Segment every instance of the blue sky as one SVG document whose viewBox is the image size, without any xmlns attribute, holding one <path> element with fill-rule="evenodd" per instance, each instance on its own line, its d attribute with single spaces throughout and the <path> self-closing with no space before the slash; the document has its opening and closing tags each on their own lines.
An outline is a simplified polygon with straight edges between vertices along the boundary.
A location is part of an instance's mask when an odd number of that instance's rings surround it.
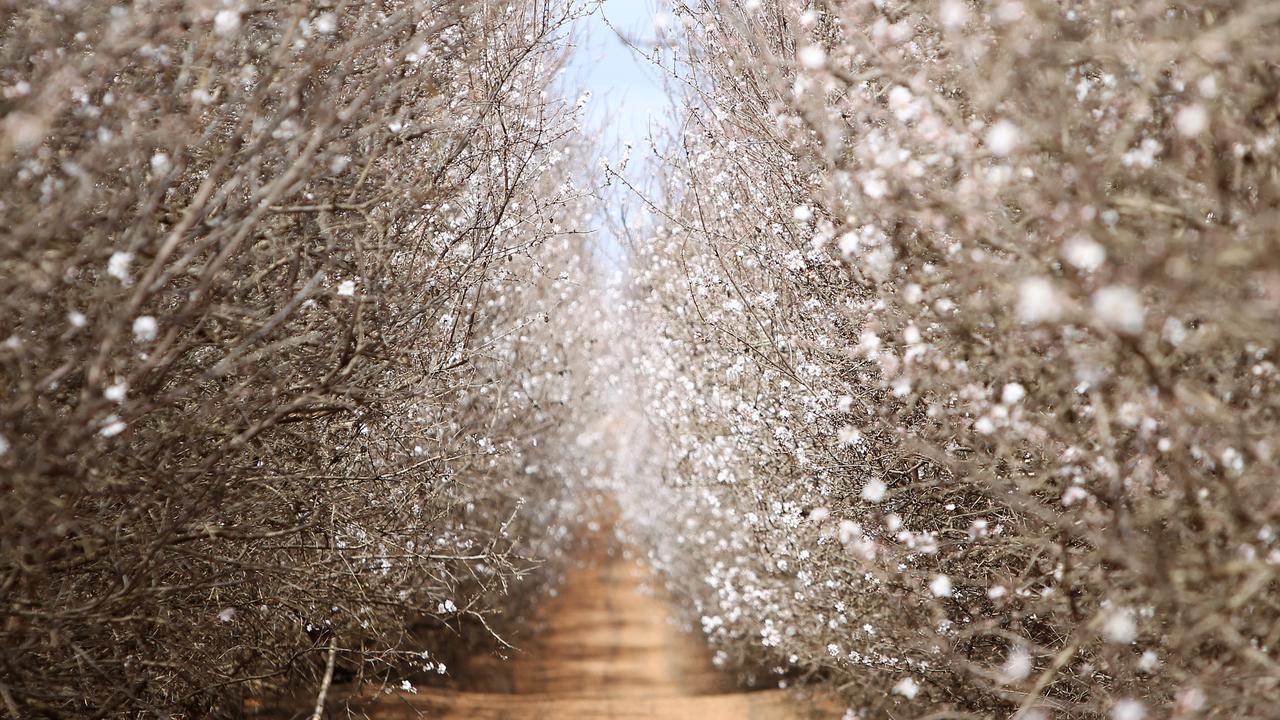
<svg viewBox="0 0 1280 720">
<path fill-rule="evenodd" d="M 655 18 L 661 11 L 656 0 L 604 0 L 599 9 L 589 17 L 579 22 L 575 30 L 576 47 L 568 68 L 567 83 L 570 88 L 592 91 L 592 98 L 589 107 L 591 121 L 600 128 L 607 148 L 617 146 L 620 142 L 630 140 L 638 146 L 644 138 L 650 120 L 664 126 L 668 115 L 668 100 L 659 80 L 658 71 L 645 59 L 640 57 L 617 36 L 619 32 L 648 52 L 655 37 Z"/>
<path fill-rule="evenodd" d="M 665 5 L 658 0 L 604 0 L 593 14 L 577 23 L 573 31 L 575 46 L 565 77 L 565 94 L 575 99 L 584 91 L 591 91 L 591 98 L 586 108 L 588 121 L 599 136 L 599 150 L 615 168 L 622 155 L 624 143 L 631 142 L 633 149 L 625 174 L 630 182 L 641 189 L 651 186 L 645 175 L 653 168 L 646 139 L 652 127 L 658 135 L 671 124 L 670 101 L 662 85 L 660 71 L 618 37 L 619 33 L 644 52 L 651 53 L 656 35 L 655 17 L 665 16 Z M 641 212 L 635 199 L 621 184 L 615 182 L 611 187 L 600 189 L 606 213 L 616 218 L 623 208 L 631 208 L 627 215 L 633 229 Z M 598 247 L 607 265 L 616 270 L 625 266 L 625 254 L 617 238 L 599 220 Z"/>
</svg>

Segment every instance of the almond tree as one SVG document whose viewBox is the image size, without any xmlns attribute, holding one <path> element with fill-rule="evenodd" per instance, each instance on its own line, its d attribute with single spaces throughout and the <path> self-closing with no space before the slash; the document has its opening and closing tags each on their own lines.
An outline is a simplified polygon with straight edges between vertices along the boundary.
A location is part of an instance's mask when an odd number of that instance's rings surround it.
<svg viewBox="0 0 1280 720">
<path fill-rule="evenodd" d="M 664 197 L 647 198 L 654 226 L 636 236 L 633 334 L 655 340 L 635 349 L 642 418 L 664 455 L 623 486 L 636 517 L 649 518 L 653 557 L 691 596 L 722 661 L 763 680 L 772 675 L 828 679 L 868 718 L 950 712 L 1036 717 L 1269 716 L 1277 676 L 1275 384 L 1276 307 L 1276 53 L 1280 14 L 1273 3 L 963 2 L 707 2 L 676 3 L 676 60 L 666 68 L 688 104 L 683 124 L 667 147 Z"/>
<path fill-rule="evenodd" d="M 6 4 L 0 11 L 0 339 L 1 598 L 0 704 L 12 717 L 236 713 L 241 699 L 314 679 L 398 677 L 409 669 L 441 674 L 463 638 L 502 634 L 506 594 L 549 548 L 531 533 L 556 524 L 560 489 L 544 438 L 568 417 L 567 322 L 551 321 L 585 291 L 562 278 L 581 264 L 587 198 L 571 179 L 580 137 L 578 115 L 549 85 L 562 60 L 561 30 L 576 12 L 560 1 L 500 5 L 456 0 L 401 0 L 375 3 L 151 2 Z"/>
</svg>

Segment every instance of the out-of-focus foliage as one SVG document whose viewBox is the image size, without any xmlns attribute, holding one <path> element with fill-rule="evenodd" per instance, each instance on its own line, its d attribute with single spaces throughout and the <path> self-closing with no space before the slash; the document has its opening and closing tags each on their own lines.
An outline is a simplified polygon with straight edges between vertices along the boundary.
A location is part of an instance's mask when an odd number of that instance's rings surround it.
<svg viewBox="0 0 1280 720">
<path fill-rule="evenodd" d="M 1277 343 L 1280 338 L 1280 168 L 1277 164 L 1280 6 L 1273 2 L 1061 2 L 1057 0 L 816 2 L 677 2 L 670 34 L 677 59 L 667 67 L 690 103 L 665 160 L 665 191 L 633 246 L 633 382 L 653 449 L 620 484 L 625 506 L 673 584 L 691 595 L 720 660 L 761 680 L 823 677 L 848 695 L 856 718 L 945 713 L 1008 717 L 1272 717 L 1280 687 L 1280 644 Z"/>
<path fill-rule="evenodd" d="M 571 364 L 585 344 L 578 312 L 593 277 L 582 241 L 587 198 L 574 184 L 579 118 L 572 105 L 548 90 L 564 51 L 557 39 L 574 12 L 559 1 L 507 4 L 429 0 L 365 3 L 149 2 L 0 3 L 0 648 L 0 708 L 13 717 L 234 714 L 245 694 L 265 694 L 317 675 L 333 647 L 341 680 L 439 671 L 460 637 L 502 633 L 511 585 L 554 549 L 567 464 L 557 450 L 573 438 Z"/>
</svg>

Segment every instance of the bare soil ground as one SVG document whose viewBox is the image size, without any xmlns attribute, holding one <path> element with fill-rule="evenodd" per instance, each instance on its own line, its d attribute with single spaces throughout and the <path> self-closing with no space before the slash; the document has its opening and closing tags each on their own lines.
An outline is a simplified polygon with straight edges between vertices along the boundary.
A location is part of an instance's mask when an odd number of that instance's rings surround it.
<svg viewBox="0 0 1280 720">
<path fill-rule="evenodd" d="M 539 607 L 522 651 L 505 664 L 479 657 L 462 669 L 456 688 L 419 688 L 416 693 L 381 694 L 360 706 L 373 718 L 448 718 L 482 720 L 685 718 L 697 720 L 774 720 L 840 718 L 841 710 L 831 698 L 806 690 L 740 691 L 728 676 L 716 670 L 700 635 L 683 632 L 671 621 L 671 598 L 655 588 L 647 566 L 625 556 L 603 532 L 585 538 L 583 554 L 557 595 Z"/>
</svg>

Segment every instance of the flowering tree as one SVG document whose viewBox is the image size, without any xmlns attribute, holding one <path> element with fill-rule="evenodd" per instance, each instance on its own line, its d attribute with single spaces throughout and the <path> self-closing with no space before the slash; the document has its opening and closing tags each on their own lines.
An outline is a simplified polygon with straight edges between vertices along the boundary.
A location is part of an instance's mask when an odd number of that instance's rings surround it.
<svg viewBox="0 0 1280 720">
<path fill-rule="evenodd" d="M 593 515 L 598 490 L 616 495 L 629 532 L 682 594 L 725 665 L 758 682 L 828 681 L 850 700 L 851 716 L 1271 717 L 1279 674 L 1276 344 L 1280 289 L 1276 247 L 1280 7 L 1266 0 L 1122 3 L 1111 0 L 890 0 L 834 2 L 684 0 L 675 4 L 655 58 L 686 105 L 647 186 L 634 188 L 646 215 L 616 222 L 630 250 L 625 284 L 606 283 L 586 242 L 594 214 L 580 109 L 553 89 L 572 3 L 427 0 L 347 4 L 147 1 L 118 6 L 10 5 L 0 10 L 0 565 L 0 703 L 9 715 L 235 714 L 246 696 L 334 683 L 441 672 L 476 639 L 502 645 L 519 609 L 510 588 L 551 578 L 571 523 Z"/>
<path fill-rule="evenodd" d="M 0 584 L 1 706 L 12 716 L 236 713 L 239 699 L 318 674 L 378 677 L 413 660 L 418 671 L 441 672 L 458 643 L 428 642 L 433 635 L 501 634 L 506 592 L 550 549 L 533 534 L 559 522 L 562 463 L 544 441 L 568 430 L 575 324 L 563 318 L 591 285 L 567 280 L 587 263 L 581 235 L 589 199 L 570 179 L 579 137 L 575 109 L 547 89 L 562 59 L 558 35 L 574 11 L 556 0 L 508 6 L 452 0 L 400 0 L 382 3 L 155 2 L 9 5 L 0 10 L 0 340 Z M 406 653 L 421 628 L 431 652 Z"/>
<path fill-rule="evenodd" d="M 657 564 L 691 597 L 721 661 L 757 677 L 830 679 L 868 718 L 924 711 L 1028 716 L 1192 717 L 1213 707 L 1231 717 L 1268 717 L 1277 678 L 1276 417 L 1277 268 L 1276 41 L 1280 11 L 1270 2 L 1146 3 L 1048 1 L 706 2 L 676 2 L 670 77 L 687 99 L 687 112 L 664 157 L 664 193 L 648 200 L 652 222 L 633 244 L 634 387 L 645 403 L 637 418 L 665 451 L 619 485 Z"/>
</svg>

